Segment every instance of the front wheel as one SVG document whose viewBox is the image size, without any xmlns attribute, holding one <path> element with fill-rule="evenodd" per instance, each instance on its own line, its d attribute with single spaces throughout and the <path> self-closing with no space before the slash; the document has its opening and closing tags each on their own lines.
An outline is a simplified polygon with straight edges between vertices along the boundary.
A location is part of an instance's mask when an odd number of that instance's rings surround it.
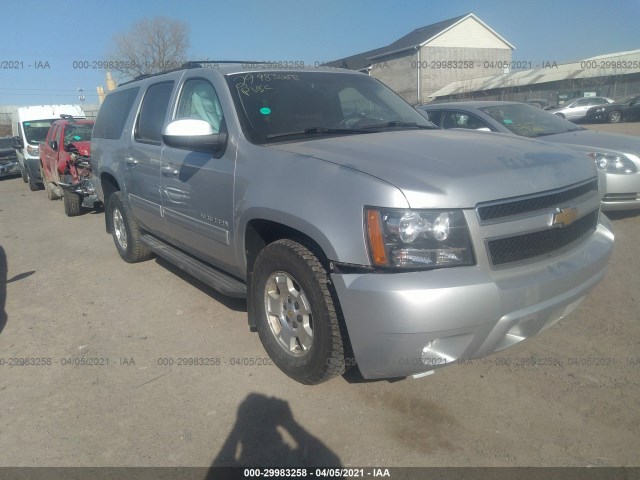
<svg viewBox="0 0 640 480">
<path fill-rule="evenodd" d="M 340 330 L 337 310 L 329 290 L 329 277 L 325 268 L 311 251 L 296 241 L 285 239 L 274 242 L 263 249 L 256 259 L 250 288 L 256 314 L 258 332 L 265 349 L 273 361 L 286 375 L 303 384 L 318 384 L 345 372 L 344 342 Z"/>
<path fill-rule="evenodd" d="M 621 112 L 617 111 L 612 111 L 607 115 L 607 119 L 609 123 L 620 123 L 622 120 L 622 116 Z"/>
<path fill-rule="evenodd" d="M 130 211 L 124 200 L 123 192 L 115 192 L 109 197 L 107 213 L 115 245 L 122 259 L 129 263 L 134 263 L 146 260 L 152 257 L 151 252 L 141 240 L 141 232 Z"/>
<path fill-rule="evenodd" d="M 555 113 L 555 115 L 561 118 L 565 118 L 565 115 L 561 113 Z"/>
<path fill-rule="evenodd" d="M 72 217 L 80 215 L 81 211 L 82 198 L 79 194 L 65 190 L 63 190 L 63 197 L 64 209 L 65 213 L 68 217 Z"/>
</svg>

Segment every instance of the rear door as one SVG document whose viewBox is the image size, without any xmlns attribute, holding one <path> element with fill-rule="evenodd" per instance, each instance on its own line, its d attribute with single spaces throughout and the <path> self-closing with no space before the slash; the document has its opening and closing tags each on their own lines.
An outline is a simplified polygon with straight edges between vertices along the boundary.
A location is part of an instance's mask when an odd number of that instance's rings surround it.
<svg viewBox="0 0 640 480">
<path fill-rule="evenodd" d="M 234 263 L 235 258 L 231 243 L 233 220 L 233 190 L 235 155 L 235 149 L 228 148 L 216 154 L 169 147 L 165 146 L 162 156 L 161 177 L 161 196 L 167 232 L 171 240 L 186 250 L 222 268 L 228 267 Z M 226 132 L 224 116 L 217 92 L 213 85 L 208 79 L 193 76 L 184 80 L 178 96 L 173 119 L 189 118 L 207 121 L 215 133 Z"/>
<path fill-rule="evenodd" d="M 126 187 L 131 208 L 136 219 L 147 231 L 162 235 L 165 231 L 165 225 L 161 210 L 160 177 L 162 142 L 161 134 L 165 122 L 173 88 L 175 81 L 163 81 L 149 86 L 144 94 L 141 105 L 134 123 L 134 128 L 132 141 L 125 155 L 124 175 Z"/>
</svg>

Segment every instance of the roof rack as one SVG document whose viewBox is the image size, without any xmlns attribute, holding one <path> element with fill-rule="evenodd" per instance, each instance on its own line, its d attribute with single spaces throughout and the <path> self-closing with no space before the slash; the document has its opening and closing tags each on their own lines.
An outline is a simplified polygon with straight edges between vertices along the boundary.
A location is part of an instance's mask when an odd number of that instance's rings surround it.
<svg viewBox="0 0 640 480">
<path fill-rule="evenodd" d="M 197 61 L 188 61 L 184 63 L 179 67 L 152 74 L 146 74 L 140 75 L 130 80 L 119 85 L 122 86 L 151 77 L 186 69 L 205 68 L 203 65 L 218 64 L 264 64 L 269 63 L 264 61 L 236 60 L 199 60 Z"/>
</svg>

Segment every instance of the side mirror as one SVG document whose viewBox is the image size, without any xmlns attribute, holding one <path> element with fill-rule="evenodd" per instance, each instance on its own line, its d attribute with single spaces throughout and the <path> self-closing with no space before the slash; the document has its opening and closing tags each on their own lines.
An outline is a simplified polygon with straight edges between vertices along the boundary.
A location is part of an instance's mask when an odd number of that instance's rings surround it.
<svg viewBox="0 0 640 480">
<path fill-rule="evenodd" d="M 14 136 L 16 137 L 12 137 L 12 144 L 13 148 L 19 150 L 24 148 L 22 140 L 19 136 Z"/>
<path fill-rule="evenodd" d="M 176 148 L 209 152 L 216 152 L 221 150 L 226 143 L 227 137 L 226 133 L 215 133 L 209 123 L 203 120 L 195 119 L 181 119 L 170 122 L 164 129 L 162 135 L 162 140 L 167 146 Z"/>
<path fill-rule="evenodd" d="M 55 151 L 59 150 L 58 149 L 58 144 L 56 140 L 51 140 L 49 143 L 50 148 Z"/>
</svg>

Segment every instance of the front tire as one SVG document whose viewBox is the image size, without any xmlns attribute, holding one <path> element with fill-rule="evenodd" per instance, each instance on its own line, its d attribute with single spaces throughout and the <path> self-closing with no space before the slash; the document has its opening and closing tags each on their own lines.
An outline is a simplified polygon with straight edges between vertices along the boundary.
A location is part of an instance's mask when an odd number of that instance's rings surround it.
<svg viewBox="0 0 640 480">
<path fill-rule="evenodd" d="M 314 254 L 304 246 L 292 240 L 285 239 L 276 241 L 263 249 L 255 261 L 250 288 L 256 314 L 258 332 L 265 349 L 273 361 L 286 375 L 303 384 L 319 384 L 345 372 L 344 342 L 340 330 L 338 315 L 329 287 L 329 277 L 325 268 Z"/>
<path fill-rule="evenodd" d="M 612 111 L 607 115 L 607 119 L 609 123 L 620 123 L 622 120 L 622 115 L 620 111 L 614 111 L 616 110 Z"/>
<path fill-rule="evenodd" d="M 111 230 L 116 247 L 122 259 L 129 263 L 137 263 L 151 258 L 152 252 L 141 241 L 141 231 L 134 219 L 129 208 L 126 204 L 122 192 L 114 192 L 109 198 L 108 205 L 106 214 L 109 215 L 109 219 Z"/>
<path fill-rule="evenodd" d="M 72 217 L 80 215 L 81 209 L 82 198 L 79 194 L 64 190 L 63 193 L 63 197 L 64 209 L 65 213 L 68 217 Z"/>
<path fill-rule="evenodd" d="M 564 114 L 560 113 L 555 113 L 555 115 L 559 117 L 564 119 L 565 118 L 566 118 Z"/>
</svg>

